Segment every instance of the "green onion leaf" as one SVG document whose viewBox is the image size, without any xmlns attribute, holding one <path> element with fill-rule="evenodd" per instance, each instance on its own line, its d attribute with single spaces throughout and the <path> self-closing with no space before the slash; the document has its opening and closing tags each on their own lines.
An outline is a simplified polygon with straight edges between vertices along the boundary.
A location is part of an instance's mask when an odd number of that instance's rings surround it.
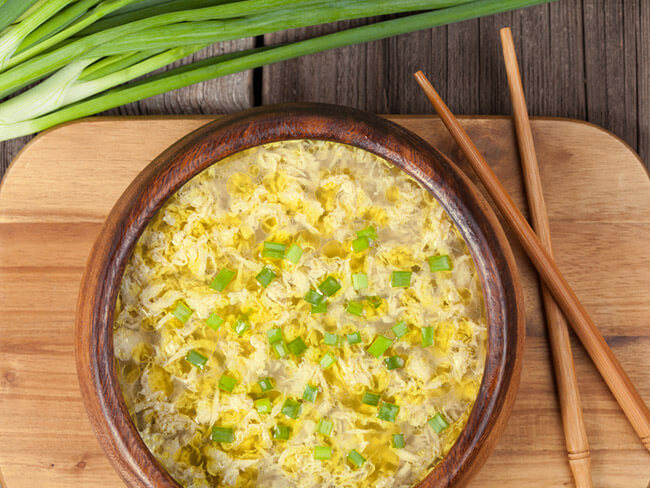
<svg viewBox="0 0 650 488">
<path fill-rule="evenodd" d="M 323 341 L 325 345 L 334 346 L 338 346 L 340 343 L 340 337 L 336 334 L 329 333 L 325 333 L 324 340 L 325 341 Z"/>
<path fill-rule="evenodd" d="M 437 414 L 428 421 L 428 422 L 435 432 L 439 434 L 444 430 L 450 426 L 446 418 L 440 413 L 435 413 Z"/>
<path fill-rule="evenodd" d="M 284 258 L 294 264 L 298 263 L 303 253 L 303 249 L 298 245 L 294 243 L 287 249 Z"/>
<path fill-rule="evenodd" d="M 220 379 L 218 384 L 218 388 L 224 391 L 231 393 L 235 387 L 237 383 L 236 379 L 225 374 L 223 374 Z"/>
<path fill-rule="evenodd" d="M 400 356 L 394 355 L 392 356 L 384 359 L 384 362 L 388 370 L 391 370 L 401 368 L 404 366 L 405 362 Z"/>
<path fill-rule="evenodd" d="M 300 356 L 308 347 L 307 346 L 301 337 L 297 337 L 297 338 L 287 344 L 288 349 L 290 350 L 292 354 L 296 356 Z"/>
<path fill-rule="evenodd" d="M 281 341 L 282 339 L 282 333 L 281 329 L 277 328 L 274 328 L 267 331 L 267 336 L 270 344 L 274 344 Z"/>
<path fill-rule="evenodd" d="M 286 416 L 293 419 L 297 419 L 300 416 L 302 408 L 301 404 L 293 399 L 287 398 L 284 403 L 282 407 L 281 412 Z"/>
<path fill-rule="evenodd" d="M 283 440 L 288 440 L 290 436 L 291 430 L 289 426 L 281 424 L 277 424 L 272 430 L 272 435 L 274 439 Z"/>
<path fill-rule="evenodd" d="M 448 271 L 452 270 L 452 264 L 450 259 L 448 255 L 435 255 L 428 258 L 430 270 L 432 272 L 444 271 Z"/>
<path fill-rule="evenodd" d="M 232 443 L 234 439 L 234 433 L 233 428 L 226 427 L 212 426 L 211 440 L 214 442 L 225 443 Z"/>
<path fill-rule="evenodd" d="M 361 342 L 362 340 L 359 330 L 355 332 L 350 334 L 347 334 L 347 340 L 349 344 L 357 344 Z"/>
<path fill-rule="evenodd" d="M 311 314 L 315 314 L 326 313 L 328 304 L 325 301 L 318 305 L 312 305 L 311 310 Z"/>
<path fill-rule="evenodd" d="M 353 315 L 361 317 L 364 313 L 364 307 L 362 302 L 357 302 L 351 301 L 353 302 L 349 302 L 346 308 L 346 312 L 347 312 Z"/>
<path fill-rule="evenodd" d="M 272 347 L 278 357 L 278 358 L 282 358 L 288 355 L 289 351 L 285 342 L 283 340 L 281 341 L 273 344 Z"/>
<path fill-rule="evenodd" d="M 333 365 L 337 360 L 337 357 L 333 355 L 330 352 L 326 352 L 322 357 L 320 361 L 320 365 L 322 369 L 327 369 Z"/>
<path fill-rule="evenodd" d="M 393 341 L 382 335 L 378 335 L 366 351 L 377 358 L 381 357 L 385 353 L 388 348 L 392 346 Z"/>
<path fill-rule="evenodd" d="M 374 241 L 377 240 L 377 233 L 375 227 L 371 226 L 366 227 L 366 228 L 356 232 L 358 238 L 362 237 L 366 237 L 370 240 Z"/>
<path fill-rule="evenodd" d="M 363 396 L 362 401 L 362 403 L 367 405 L 374 406 L 378 406 L 381 396 L 378 394 L 366 391 Z"/>
<path fill-rule="evenodd" d="M 189 319 L 193 312 L 186 304 L 179 300 L 176 304 L 174 309 L 172 313 L 180 322 L 185 323 Z"/>
<path fill-rule="evenodd" d="M 217 291 L 222 292 L 232 280 L 237 272 L 229 270 L 226 268 L 222 268 L 217 274 L 209 287 Z"/>
<path fill-rule="evenodd" d="M 397 449 L 401 449 L 405 447 L 404 438 L 403 434 L 399 433 L 401 434 L 393 434 L 392 437 L 392 447 Z"/>
<path fill-rule="evenodd" d="M 206 320 L 206 324 L 215 331 L 218 330 L 223 323 L 224 321 L 220 316 L 215 313 L 211 313 L 209 317 Z"/>
<path fill-rule="evenodd" d="M 267 377 L 266 377 L 259 380 L 258 383 L 260 387 L 262 392 L 266 392 L 272 390 L 274 387 L 271 378 Z"/>
<path fill-rule="evenodd" d="M 392 404 L 387 402 L 383 402 L 380 407 L 377 416 L 380 419 L 390 422 L 394 422 L 399 412 L 400 408 L 398 405 Z"/>
<path fill-rule="evenodd" d="M 366 299 L 370 306 L 376 309 L 380 307 L 382 303 L 382 299 L 378 296 L 370 296 L 366 298 Z"/>
<path fill-rule="evenodd" d="M 323 419 L 320 419 L 317 425 L 317 430 L 316 428 L 317 433 L 326 436 L 330 436 L 331 433 L 333 428 L 333 423 L 330 421 L 326 419 L 322 418 Z"/>
<path fill-rule="evenodd" d="M 352 241 L 352 248 L 355 253 L 358 253 L 363 251 L 368 248 L 370 243 L 368 237 L 364 236 L 362 236 Z"/>
<path fill-rule="evenodd" d="M 424 327 L 421 329 L 422 339 L 422 345 L 423 347 L 427 347 L 433 345 L 434 341 L 434 331 L 433 327 Z"/>
<path fill-rule="evenodd" d="M 396 339 L 400 339 L 406 335 L 410 330 L 405 321 L 400 321 L 391 328 L 391 329 L 395 335 Z"/>
<path fill-rule="evenodd" d="M 193 349 L 185 355 L 185 360 L 194 366 L 202 370 L 207 361 L 207 357 L 202 355 Z"/>
<path fill-rule="evenodd" d="M 391 287 L 406 287 L 410 286 L 410 284 L 412 273 L 411 271 L 393 271 L 391 275 Z"/>
<path fill-rule="evenodd" d="M 356 468 L 360 468 L 365 462 L 366 460 L 359 452 L 354 449 L 347 455 L 347 460 L 353 464 Z"/>
<path fill-rule="evenodd" d="M 304 297 L 304 300 L 314 306 L 317 306 L 321 304 L 325 301 L 325 297 L 314 289 L 310 289 Z"/>
<path fill-rule="evenodd" d="M 285 255 L 286 245 L 280 243 L 265 241 L 263 244 L 262 257 L 267 258 L 283 259 Z"/>
<path fill-rule="evenodd" d="M 239 316 L 236 321 L 232 326 L 232 330 L 238 334 L 236 335 L 242 336 L 245 332 L 249 330 L 251 326 L 250 321 L 244 316 Z"/>
<path fill-rule="evenodd" d="M 254 405 L 258 413 L 262 414 L 263 413 L 270 413 L 272 409 L 272 406 L 271 401 L 267 398 L 261 398 L 257 400 L 255 400 Z"/>
<path fill-rule="evenodd" d="M 268 267 L 265 267 L 257 274 L 256 279 L 262 287 L 266 288 L 277 276 L 272 269 Z"/>
<path fill-rule="evenodd" d="M 329 446 L 315 446 L 314 449 L 314 459 L 317 460 L 327 460 L 331 458 L 331 447 Z"/>
<path fill-rule="evenodd" d="M 326 296 L 329 297 L 335 294 L 339 290 L 341 289 L 341 285 L 338 280 L 331 276 L 328 276 L 325 280 L 318 285 L 319 290 Z"/>
<path fill-rule="evenodd" d="M 319 387 L 317 386 L 313 386 L 308 384 L 305 388 L 303 395 L 304 400 L 309 402 L 314 403 L 316 399 L 319 392 Z"/>
<path fill-rule="evenodd" d="M 366 274 L 364 273 L 356 273 L 352 275 L 352 279 L 353 287 L 356 290 L 360 290 L 368 288 L 368 278 Z"/>
</svg>

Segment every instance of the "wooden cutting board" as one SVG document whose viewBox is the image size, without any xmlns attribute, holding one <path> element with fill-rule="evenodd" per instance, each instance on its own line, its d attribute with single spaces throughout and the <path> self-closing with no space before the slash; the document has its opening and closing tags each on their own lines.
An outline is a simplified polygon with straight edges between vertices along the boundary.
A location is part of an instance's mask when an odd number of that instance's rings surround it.
<svg viewBox="0 0 650 488">
<path fill-rule="evenodd" d="M 211 120 L 206 117 L 158 118 L 96 118 L 55 129 L 33 140 L 16 159 L 0 187 L 0 467 L 5 479 L 2 488 L 123 487 L 97 443 L 85 413 L 77 384 L 73 346 L 74 309 L 80 278 L 89 248 L 110 208 L 135 175 L 161 151 L 183 135 Z M 534 119 L 533 123 L 556 253 L 560 265 L 646 402 L 650 402 L 650 181 L 637 156 L 622 141 L 598 127 L 576 121 L 557 119 Z M 471 486 L 478 487 L 572 486 L 568 467 L 537 278 L 519 246 L 514 246 L 525 288 L 527 336 L 521 385 L 511 420 L 492 455 Z M 594 482 L 597 487 L 646 488 L 650 480 L 650 459 L 581 346 L 574 339 L 574 352 L 592 453 Z M 460 119 L 521 208 L 525 208 L 514 132 L 508 118 L 466 117 Z M 390 117 L 436 145 L 454 159 L 463 160 L 439 120 L 429 117 Z"/>
</svg>

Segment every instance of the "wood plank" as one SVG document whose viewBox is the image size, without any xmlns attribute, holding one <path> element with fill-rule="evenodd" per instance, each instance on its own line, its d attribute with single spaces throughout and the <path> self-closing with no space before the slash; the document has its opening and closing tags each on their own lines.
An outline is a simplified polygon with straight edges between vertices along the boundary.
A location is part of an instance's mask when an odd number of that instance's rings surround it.
<svg viewBox="0 0 650 488">
<path fill-rule="evenodd" d="M 74 363 L 74 310 L 78 284 L 87 253 L 112 203 L 144 165 L 175 140 L 211 119 L 207 117 L 148 118 L 98 118 L 49 131 L 34 141 L 13 166 L 0 189 L 0 310 L 0 404 L 0 461 L 5 479 L 4 488 L 123 486 L 93 436 L 79 396 Z M 561 119 L 532 119 L 556 253 L 560 265 L 646 401 L 650 401 L 650 331 L 646 323 L 650 312 L 650 253 L 646 252 L 650 241 L 650 184 L 644 169 L 626 145 L 598 127 Z M 525 290 L 527 337 L 521 385 L 512 416 L 496 449 L 471 486 L 510 488 L 529 486 L 565 486 L 571 485 L 536 275 L 518 245 L 513 246 Z M 573 347 L 593 459 L 595 485 L 616 488 L 643 487 L 650 478 L 649 457 L 575 337 Z M 513 132 L 509 118 L 462 118 L 461 120 L 520 206 L 525 205 Z M 468 168 L 438 119 L 427 117 L 394 117 L 399 122 L 420 134 Z M 419 46 L 436 40 L 411 37 L 389 43 L 387 50 Z"/>
</svg>

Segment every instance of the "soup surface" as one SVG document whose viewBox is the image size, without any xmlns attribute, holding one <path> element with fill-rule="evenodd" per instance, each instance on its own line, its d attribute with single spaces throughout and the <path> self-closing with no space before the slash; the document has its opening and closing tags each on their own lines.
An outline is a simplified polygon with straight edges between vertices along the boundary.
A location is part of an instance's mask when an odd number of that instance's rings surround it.
<svg viewBox="0 0 650 488">
<path fill-rule="evenodd" d="M 422 479 L 447 454 L 466 422 L 481 383 L 486 349 L 486 328 L 482 293 L 473 261 L 462 238 L 438 202 L 413 179 L 382 159 L 358 148 L 325 141 L 295 140 L 263 145 L 225 158 L 185 184 L 158 212 L 141 237 L 125 270 L 115 314 L 114 337 L 116 364 L 127 407 L 145 443 L 175 479 L 186 487 L 229 486 L 298 487 L 410 487 Z"/>
</svg>

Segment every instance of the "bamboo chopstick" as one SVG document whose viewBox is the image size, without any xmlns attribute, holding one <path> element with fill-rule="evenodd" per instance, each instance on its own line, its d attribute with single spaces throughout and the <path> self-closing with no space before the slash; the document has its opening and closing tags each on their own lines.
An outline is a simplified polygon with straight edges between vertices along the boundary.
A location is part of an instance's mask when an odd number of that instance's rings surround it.
<svg viewBox="0 0 650 488">
<path fill-rule="evenodd" d="M 627 375 L 552 258 L 544 248 L 535 234 L 477 148 L 431 84 L 420 70 L 414 76 L 445 125 L 457 143 L 523 247 L 585 348 L 645 447 L 650 451 L 650 411 L 643 401 Z"/>
<path fill-rule="evenodd" d="M 591 456 L 583 417 L 583 413 L 567 325 L 561 312 L 547 288 L 542 284 L 542 295 L 550 340 L 555 373 L 570 468 L 577 488 L 592 488 L 591 465 Z M 513 109 L 514 120 L 528 201 L 534 230 L 550 255 L 552 255 L 552 248 L 549 223 L 538 165 L 515 48 L 510 27 L 500 29 L 502 47 Z"/>
</svg>

